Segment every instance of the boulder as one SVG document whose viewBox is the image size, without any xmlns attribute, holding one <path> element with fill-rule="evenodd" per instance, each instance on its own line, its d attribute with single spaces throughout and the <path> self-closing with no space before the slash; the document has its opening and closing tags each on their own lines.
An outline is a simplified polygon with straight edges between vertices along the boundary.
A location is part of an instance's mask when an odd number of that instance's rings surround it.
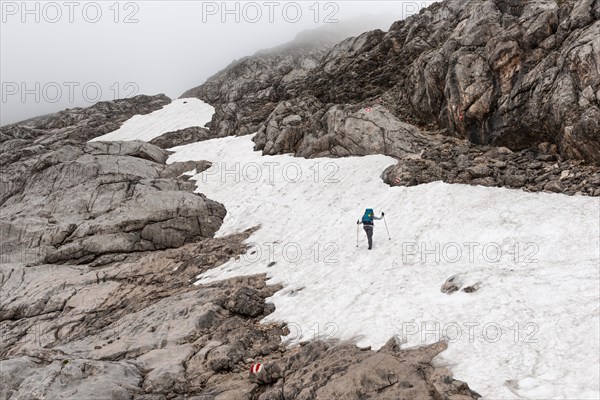
<svg viewBox="0 0 600 400">
<path fill-rule="evenodd" d="M 441 290 L 442 293 L 450 294 L 455 292 L 459 290 L 461 285 L 458 280 L 459 279 L 455 276 L 451 276 L 453 277 L 448 278 L 444 284 L 442 285 Z"/>
<path fill-rule="evenodd" d="M 233 313 L 249 317 L 256 317 L 264 313 L 265 305 L 262 297 L 259 292 L 250 288 L 240 288 L 225 302 L 224 307 Z"/>
<path fill-rule="evenodd" d="M 164 149 L 166 149 L 206 140 L 212 137 L 207 128 L 199 127 L 190 127 L 184 129 L 165 133 L 151 140 L 149 143 Z"/>
</svg>

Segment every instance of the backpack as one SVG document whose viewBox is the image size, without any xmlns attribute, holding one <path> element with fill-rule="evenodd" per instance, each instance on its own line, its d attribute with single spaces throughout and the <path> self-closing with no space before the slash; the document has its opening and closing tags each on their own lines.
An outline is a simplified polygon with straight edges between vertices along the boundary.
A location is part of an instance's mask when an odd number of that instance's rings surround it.
<svg viewBox="0 0 600 400">
<path fill-rule="evenodd" d="M 362 222 L 363 224 L 367 223 L 368 224 L 372 224 L 373 222 L 373 218 L 374 214 L 373 209 L 367 208 L 369 209 L 366 209 L 364 214 L 362 218 Z"/>
</svg>

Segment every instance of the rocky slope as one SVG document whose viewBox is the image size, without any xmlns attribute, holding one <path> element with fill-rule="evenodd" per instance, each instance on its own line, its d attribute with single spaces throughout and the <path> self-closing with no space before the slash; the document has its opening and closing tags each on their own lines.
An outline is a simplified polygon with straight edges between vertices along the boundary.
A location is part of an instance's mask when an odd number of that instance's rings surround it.
<svg viewBox="0 0 600 400">
<path fill-rule="evenodd" d="M 533 148 L 515 151 L 502 147 L 474 145 L 468 141 L 437 135 L 431 143 L 424 147 L 419 154 L 410 154 L 400 157 L 399 162 L 383 171 L 381 176 L 384 181 L 392 186 L 411 186 L 440 180 L 449 183 L 457 183 L 486 186 L 512 188 L 535 192 L 550 192 L 577 195 L 600 196 L 600 168 L 586 163 L 581 160 L 565 159 L 558 154 L 555 145 L 544 142 Z"/>
<path fill-rule="evenodd" d="M 203 84 L 185 92 L 181 97 L 196 97 L 214 106 L 215 112 L 210 127 L 212 136 L 243 135 L 255 132 L 276 106 L 278 101 L 285 95 L 296 95 L 302 92 L 305 80 L 310 72 L 317 67 L 319 62 L 339 41 L 367 30 L 369 26 L 377 26 L 379 17 L 366 15 L 360 18 L 326 24 L 318 28 L 301 32 L 290 42 L 271 49 L 262 50 L 251 56 L 233 62 L 226 68 L 213 76 Z"/>
<path fill-rule="evenodd" d="M 420 124 L 434 124 L 457 136 L 466 138 L 475 143 L 505 146 L 518 150 L 547 140 L 557 145 L 561 155 L 591 161 L 600 161 L 600 139 L 598 135 L 600 119 L 600 2 L 592 0 L 566 1 L 545 0 L 539 1 L 509 2 L 501 0 L 473 1 L 443 1 L 423 10 L 420 14 L 394 24 L 387 33 L 371 32 L 339 44 L 313 72 L 307 81 L 312 93 L 322 101 L 337 103 L 371 101 L 379 97 L 395 114 Z"/>
<path fill-rule="evenodd" d="M 112 254 L 177 247 L 202 237 L 211 237 L 218 228 L 226 212 L 223 206 L 193 192 L 195 185 L 177 178 L 181 173 L 194 169 L 201 170 L 209 165 L 165 165 L 168 155 L 164 150 L 144 142 L 90 142 L 86 141 L 116 128 L 133 113 L 153 111 L 170 101 L 162 95 L 155 98 L 143 97 L 112 103 L 102 103 L 84 110 L 75 110 L 59 113 L 54 117 L 2 128 L 2 156 L 0 163 L 3 169 L 2 216 L 0 223 L 3 257 L 7 261 L 29 258 L 28 262 L 60 262 L 67 261 L 80 263 L 112 259 Z"/>
<path fill-rule="evenodd" d="M 79 145 L 86 141 L 119 128 L 124 121 L 137 114 L 146 114 L 159 109 L 172 101 L 164 95 L 154 96 L 145 96 L 141 95 L 132 99 L 109 102 L 101 102 L 84 109 L 79 108 L 69 109 L 58 113 L 35 118 L 0 128 L 0 143 L 1 147 L 0 164 L 4 172 L 0 181 L 0 204 L 2 204 L 11 196 L 18 193 L 23 189 L 30 174 L 26 169 L 35 165 L 37 161 L 34 155 L 46 153 L 50 149 L 58 149 L 65 145 L 75 144 Z"/>
<path fill-rule="evenodd" d="M 594 195 L 599 171 L 595 166 L 600 160 L 600 2 L 592 0 L 565 1 L 547 0 L 514 3 L 500 0 L 445 0 L 425 9 L 419 14 L 393 24 L 387 33 L 377 30 L 343 40 L 327 52 L 304 52 L 312 64 L 288 80 L 288 73 L 300 67 L 281 68 L 273 61 L 285 56 L 285 51 L 274 49 L 268 56 L 257 54 L 232 65 L 199 87 L 184 94 L 199 97 L 221 110 L 212 121 L 218 135 L 256 133 L 256 148 L 266 154 L 292 153 L 305 157 L 358 155 L 383 153 L 400 159 L 396 169 L 444 143 L 456 155 L 468 146 L 481 155 L 492 146 L 506 147 L 532 165 L 515 163 L 516 170 L 506 174 L 520 176 L 510 182 L 499 173 L 481 168 L 474 178 L 487 178 L 474 182 L 459 170 L 434 174 L 445 181 L 515 187 Z M 538 157 L 546 157 L 549 152 L 566 165 L 553 171 L 537 167 Z M 565 172 L 582 178 L 579 183 L 555 182 Z M 447 141 L 436 136 L 433 132 L 463 140 Z M 448 169 L 447 160 L 436 163 L 436 167 Z M 578 163 L 565 160 L 580 160 L 590 167 L 580 167 Z"/>
<path fill-rule="evenodd" d="M 453 380 L 446 369 L 432 367 L 431 359 L 446 348 L 444 342 L 427 348 L 407 351 L 401 350 L 394 340 L 377 352 L 347 344 L 318 341 L 288 349 L 279 337 L 290 332 L 284 325 L 262 325 L 258 321 L 273 309 L 264 300 L 279 287 L 266 287 L 264 276 L 231 279 L 211 285 L 195 287 L 191 283 L 196 275 L 244 251 L 246 247 L 240 243 L 250 232 L 220 239 L 207 239 L 175 249 L 130 255 L 122 261 L 95 268 L 90 266 L 42 265 L 27 268 L 21 265 L 3 266 L 0 292 L 2 300 L 0 319 L 3 335 L 0 349 L 0 398 L 13 399 L 74 398 L 117 399 L 261 399 L 420 399 L 445 398 L 458 400 L 478 398 L 463 382 Z M 249 370 L 253 361 L 268 365 L 269 374 L 250 379 Z"/>
<path fill-rule="evenodd" d="M 201 127 L 191 127 L 188 128 L 165 133 L 158 137 L 152 139 L 149 143 L 165 149 L 197 142 L 208 139 L 212 137 L 208 129 Z"/>
<path fill-rule="evenodd" d="M 283 89 L 291 91 L 297 91 L 310 70 L 315 68 L 320 60 L 334 44 L 336 40 L 315 41 L 317 42 L 300 40 L 287 46 L 259 53 L 257 57 L 247 57 L 233 63 L 199 87 L 187 91 L 180 97 L 196 97 L 214 106 L 216 111 L 209 127 L 213 136 L 241 135 L 253 133 L 274 109 Z"/>
<path fill-rule="evenodd" d="M 228 237 L 212 238 L 226 214 L 222 205 L 193 192 L 195 185 L 181 176 L 184 172 L 209 168 L 208 162 L 165 163 L 169 152 L 144 142 L 87 142 L 93 138 L 118 128 L 130 115 L 150 113 L 171 101 L 160 94 L 98 104 L 90 108 L 70 110 L 0 128 L 0 160 L 4 172 L 0 222 L 3 248 L 0 269 L 0 399 L 194 399 L 198 400 L 343 399 L 447 398 L 457 400 L 478 398 L 465 383 L 454 380 L 446 369 L 433 367 L 432 358 L 446 348 L 443 342 L 423 349 L 401 350 L 394 339 L 377 352 L 334 341 L 316 341 L 290 348 L 280 338 L 290 332 L 285 324 L 260 324 L 260 320 L 275 309 L 264 300 L 281 288 L 265 285 L 266 276 L 236 278 L 208 285 L 192 285 L 197 275 L 247 251 L 244 242 L 254 229 Z M 157 138 L 157 143 L 167 147 L 206 134 L 200 127 Z M 250 365 L 256 361 L 266 364 L 262 374 L 249 376 Z"/>
</svg>

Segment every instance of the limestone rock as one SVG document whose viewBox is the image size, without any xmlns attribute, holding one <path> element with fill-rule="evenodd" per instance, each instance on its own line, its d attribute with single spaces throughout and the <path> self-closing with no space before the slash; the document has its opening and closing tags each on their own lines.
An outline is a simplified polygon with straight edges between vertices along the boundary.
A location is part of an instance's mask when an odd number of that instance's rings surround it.
<svg viewBox="0 0 600 400">
<path fill-rule="evenodd" d="M 259 292 L 249 288 L 241 288 L 233 294 L 231 298 L 226 301 L 224 307 L 235 314 L 251 317 L 256 317 L 260 315 L 264 312 L 264 302 Z"/>
<path fill-rule="evenodd" d="M 161 148 L 166 149 L 202 141 L 211 138 L 209 131 L 205 128 L 201 127 L 190 127 L 184 129 L 165 133 L 160 136 L 153 139 L 148 143 L 155 145 Z"/>
<path fill-rule="evenodd" d="M 504 146 L 516 151 L 544 144 L 549 153 L 557 151 L 565 158 L 581 159 L 590 162 L 600 162 L 600 71 L 594 67 L 600 64 L 598 6 L 592 0 L 570 1 L 544 0 L 515 4 L 504 1 L 456 1 L 446 0 L 429 6 L 418 14 L 394 23 L 387 32 L 375 30 L 342 40 L 334 46 L 304 49 L 302 54 L 285 47 L 242 59 L 208 80 L 205 84 L 183 94 L 200 97 L 217 108 L 211 127 L 217 136 L 260 132 L 256 147 L 268 154 L 294 153 L 303 156 L 361 154 L 344 137 L 371 136 L 381 151 L 381 124 L 356 121 L 356 114 L 349 119 L 346 110 L 383 107 L 395 116 L 386 120 L 444 131 L 449 135 L 466 139 L 476 144 Z M 285 102 L 298 103 L 276 118 L 272 114 Z M 393 130 L 406 135 L 405 126 L 395 122 Z M 360 130 L 352 133 L 352 127 L 339 124 L 340 119 L 351 123 Z M 300 105 L 308 98 L 313 99 L 307 108 Z M 341 106 L 344 116 L 338 115 Z M 398 150 L 385 152 L 394 155 Z"/>
<path fill-rule="evenodd" d="M 448 278 L 441 288 L 442 293 L 450 294 L 455 292 L 459 290 L 461 285 L 458 280 L 459 279 L 455 276 L 451 276 L 453 277 Z"/>
<path fill-rule="evenodd" d="M 145 97 L 95 105 L 86 109 L 76 109 L 0 128 L 3 146 L 10 147 L 10 156 L 3 160 L 2 187 L 0 229 L 3 238 L 2 251 L 5 260 L 34 264 L 72 261 L 78 263 L 91 262 L 100 257 L 106 258 L 115 253 L 127 253 L 181 246 L 195 240 L 212 236 L 219 227 L 226 212 L 223 206 L 193 192 L 196 188 L 194 182 L 188 182 L 180 175 L 191 170 L 200 172 L 209 166 L 206 162 L 165 164 L 169 154 L 159 147 L 141 141 L 112 142 L 86 141 L 105 132 L 100 127 L 118 128 L 116 123 L 140 108 L 140 103 L 146 104 L 146 112 L 154 111 L 156 104 L 164 104 L 163 95 L 154 99 Z M 32 137 L 23 132 L 34 134 L 36 146 L 31 144 Z"/>
<path fill-rule="evenodd" d="M 392 186 L 411 186 L 440 180 L 449 183 L 459 183 L 488 186 L 501 186 L 529 191 L 545 191 L 572 195 L 577 194 L 596 196 L 596 186 L 593 182 L 600 182 L 600 167 L 574 160 L 565 160 L 561 156 L 549 158 L 541 157 L 547 155 L 545 147 L 530 149 L 514 152 L 504 147 L 473 145 L 461 139 L 451 138 L 442 138 L 438 135 L 429 136 L 429 143 L 422 145 L 423 149 L 419 154 L 409 154 L 399 157 L 397 165 L 391 165 L 382 172 L 381 179 Z"/>
</svg>

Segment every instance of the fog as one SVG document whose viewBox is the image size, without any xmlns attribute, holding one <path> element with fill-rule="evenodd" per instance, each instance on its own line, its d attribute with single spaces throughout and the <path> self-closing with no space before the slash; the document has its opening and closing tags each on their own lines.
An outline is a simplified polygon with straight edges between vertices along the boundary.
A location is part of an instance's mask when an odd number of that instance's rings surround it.
<svg viewBox="0 0 600 400">
<path fill-rule="evenodd" d="M 73 107 L 87 107 L 98 101 L 129 97 L 136 94 L 154 94 L 163 93 L 172 98 L 178 97 L 186 90 L 198 85 L 236 59 L 253 54 L 258 50 L 279 45 L 291 40 L 301 31 L 316 28 L 324 24 L 337 24 L 354 20 L 356 34 L 371 29 L 387 30 L 392 23 L 416 12 L 432 2 L 373 1 L 297 2 L 258 1 L 247 2 L 159 1 L 111 2 L 40 2 L 2 1 L 2 22 L 0 26 L 0 78 L 2 85 L 0 124 L 4 125 L 32 117 Z"/>
</svg>

